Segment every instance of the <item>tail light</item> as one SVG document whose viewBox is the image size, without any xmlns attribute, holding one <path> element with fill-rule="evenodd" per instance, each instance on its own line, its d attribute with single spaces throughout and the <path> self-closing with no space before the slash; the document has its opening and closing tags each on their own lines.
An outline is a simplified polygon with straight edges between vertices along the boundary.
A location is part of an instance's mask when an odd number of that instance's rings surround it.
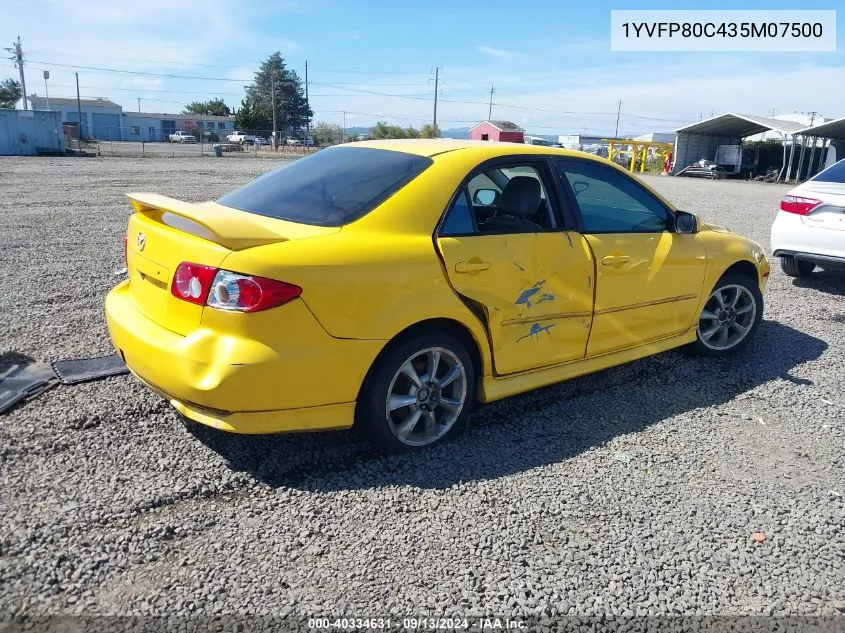
<svg viewBox="0 0 845 633">
<path fill-rule="evenodd" d="M 188 262 L 182 262 L 176 269 L 171 286 L 171 294 L 180 299 L 199 305 L 204 305 L 213 279 L 217 271 L 216 268 Z"/>
<path fill-rule="evenodd" d="M 783 211 L 800 215 L 806 215 L 812 210 L 824 202 L 816 199 L 788 195 L 783 197 L 780 203 L 780 209 Z"/>
<path fill-rule="evenodd" d="M 243 312 L 255 312 L 279 306 L 301 296 L 302 289 L 298 286 L 262 277 L 244 275 L 184 261 L 177 267 L 171 286 L 171 292 L 175 297 L 193 303 L 223 310 Z"/>
</svg>

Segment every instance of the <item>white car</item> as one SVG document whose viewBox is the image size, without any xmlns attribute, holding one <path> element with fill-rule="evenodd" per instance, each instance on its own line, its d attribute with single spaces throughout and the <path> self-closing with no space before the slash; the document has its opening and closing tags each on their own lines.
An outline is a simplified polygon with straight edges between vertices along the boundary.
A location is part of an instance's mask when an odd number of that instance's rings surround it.
<svg viewBox="0 0 845 633">
<path fill-rule="evenodd" d="M 780 202 L 780 209 L 771 228 L 771 244 L 773 255 L 780 258 L 783 271 L 789 276 L 800 277 L 810 275 L 817 266 L 827 270 L 845 270 L 845 159 L 837 162 L 787 193 Z"/>
</svg>

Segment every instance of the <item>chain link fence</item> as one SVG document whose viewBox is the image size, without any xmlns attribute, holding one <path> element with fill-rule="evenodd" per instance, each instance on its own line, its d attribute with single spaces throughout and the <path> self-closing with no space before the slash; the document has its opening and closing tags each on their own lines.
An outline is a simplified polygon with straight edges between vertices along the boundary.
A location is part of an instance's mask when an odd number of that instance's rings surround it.
<svg viewBox="0 0 845 633">
<path fill-rule="evenodd" d="M 79 150 L 100 156 L 168 158 L 210 156 L 260 157 L 265 156 L 302 156 L 336 143 L 331 142 L 318 144 L 309 139 L 284 136 L 277 132 L 274 144 L 272 130 L 259 130 L 236 134 L 231 130 L 210 130 L 192 129 L 188 134 L 176 135 L 175 130 L 171 141 L 168 131 L 149 133 L 155 140 L 139 139 L 132 128 L 86 127 L 80 140 L 77 125 L 64 125 L 65 144 L 68 149 Z"/>
</svg>

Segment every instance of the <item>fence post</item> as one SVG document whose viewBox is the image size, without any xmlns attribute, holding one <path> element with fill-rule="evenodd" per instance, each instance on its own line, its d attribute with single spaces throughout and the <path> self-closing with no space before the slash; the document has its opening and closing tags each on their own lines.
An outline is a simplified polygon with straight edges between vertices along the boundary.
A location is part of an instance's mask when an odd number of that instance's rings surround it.
<svg viewBox="0 0 845 633">
<path fill-rule="evenodd" d="M 141 142 L 142 144 L 142 157 L 145 157 L 145 143 L 142 136 Z"/>
</svg>

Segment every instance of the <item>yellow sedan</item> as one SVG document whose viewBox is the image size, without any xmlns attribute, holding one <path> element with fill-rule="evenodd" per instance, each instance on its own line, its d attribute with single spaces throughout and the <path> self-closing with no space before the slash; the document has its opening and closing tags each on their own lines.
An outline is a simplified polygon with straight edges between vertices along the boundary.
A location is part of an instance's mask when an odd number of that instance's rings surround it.
<svg viewBox="0 0 845 633">
<path fill-rule="evenodd" d="M 641 181 L 607 160 L 583 153 L 530 145 L 447 140 L 355 142 L 324 150 L 281 167 L 212 202 L 194 204 L 151 193 L 128 194 L 133 208 L 126 237 L 127 278 L 109 293 L 104 306 L 113 343 L 134 375 L 191 420 L 230 432 L 254 434 L 356 427 L 387 452 L 417 450 L 455 436 L 477 402 L 488 402 L 679 347 L 718 357 L 744 347 L 760 324 L 769 265 L 759 244 L 676 208 Z"/>
</svg>

